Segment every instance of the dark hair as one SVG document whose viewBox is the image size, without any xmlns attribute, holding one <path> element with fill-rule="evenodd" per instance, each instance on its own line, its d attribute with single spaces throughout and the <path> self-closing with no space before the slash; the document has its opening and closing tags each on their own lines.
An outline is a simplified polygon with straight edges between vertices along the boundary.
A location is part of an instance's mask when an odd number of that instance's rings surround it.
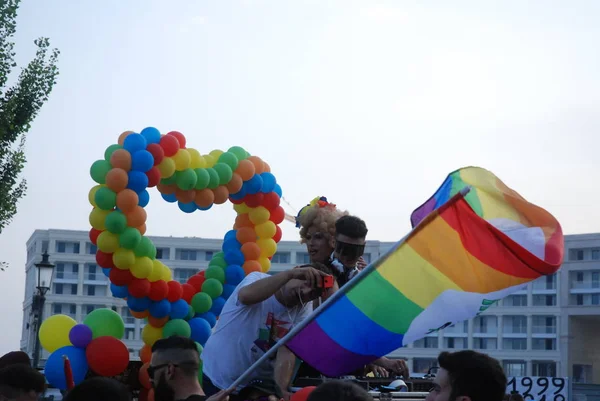
<svg viewBox="0 0 600 401">
<path fill-rule="evenodd" d="M 307 401 L 373 401 L 373 398 L 368 393 L 368 392 L 359 386 L 351 382 L 337 381 L 330 381 L 320 385 L 314 390 L 310 394 L 307 399 Z"/>
<path fill-rule="evenodd" d="M 166 359 L 174 358 L 170 361 L 174 363 L 179 363 L 179 367 L 184 374 L 188 376 L 192 376 L 196 377 L 198 373 L 200 361 L 199 352 L 196 344 L 192 339 L 185 337 L 173 335 L 167 338 L 157 340 L 152 347 L 152 353 L 158 352 L 156 353 L 164 354 Z M 194 353 L 196 359 L 195 364 L 190 363 L 189 356 L 186 351 L 190 351 Z M 185 355 L 178 351 L 186 352 Z M 168 351 L 172 351 L 170 356 Z"/>
<path fill-rule="evenodd" d="M 46 382 L 44 376 L 35 369 L 28 365 L 20 363 L 6 366 L 0 370 L 0 394 L 5 396 L 10 399 L 18 397 L 18 395 L 32 391 L 33 391 L 39 394 L 44 393 L 46 386 Z"/>
<path fill-rule="evenodd" d="M 64 399 L 64 401 L 104 401 L 108 400 L 115 401 L 130 401 L 130 394 L 126 386 L 114 379 L 103 377 L 95 377 L 85 380 L 70 390 Z"/>
<path fill-rule="evenodd" d="M 157 340 L 151 348 L 152 352 L 168 350 L 174 349 L 187 350 L 193 350 L 199 352 L 196 343 L 191 339 L 186 337 L 173 335 L 169 337 Z"/>
<path fill-rule="evenodd" d="M 460 396 L 465 396 L 470 397 L 472 401 L 502 401 L 506 392 L 507 380 L 506 376 L 499 362 L 488 355 L 469 350 L 452 353 L 443 352 L 439 355 L 438 360 L 440 367 L 448 371 L 449 380 L 452 389 L 449 399 L 455 399 Z"/>
<path fill-rule="evenodd" d="M 6 366 L 9 366 L 15 364 L 23 364 L 31 366 L 31 362 L 29 356 L 25 352 L 21 351 L 12 351 L 0 357 L 0 369 Z"/>
<path fill-rule="evenodd" d="M 347 236 L 354 239 L 359 239 L 367 237 L 368 230 L 365 222 L 361 219 L 355 216 L 346 215 L 341 217 L 337 220 L 335 224 L 336 232 L 336 236 L 340 234 Z"/>
</svg>

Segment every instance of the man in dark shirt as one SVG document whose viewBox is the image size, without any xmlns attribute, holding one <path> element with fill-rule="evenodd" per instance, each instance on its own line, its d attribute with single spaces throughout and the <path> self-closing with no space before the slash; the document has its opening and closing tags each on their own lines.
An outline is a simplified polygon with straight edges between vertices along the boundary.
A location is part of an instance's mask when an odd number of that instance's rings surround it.
<svg viewBox="0 0 600 401">
<path fill-rule="evenodd" d="M 339 218 L 335 224 L 335 249 L 330 258 L 329 264 L 335 272 L 336 280 L 340 288 L 353 278 L 362 268 L 367 267 L 363 257 L 368 230 L 364 221 L 356 216 L 345 215 Z"/>
</svg>

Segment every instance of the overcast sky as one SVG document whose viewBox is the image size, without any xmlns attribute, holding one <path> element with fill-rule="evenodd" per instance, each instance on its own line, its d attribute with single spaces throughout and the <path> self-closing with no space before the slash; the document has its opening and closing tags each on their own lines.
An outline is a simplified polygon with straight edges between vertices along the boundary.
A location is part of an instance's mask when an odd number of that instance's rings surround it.
<svg viewBox="0 0 600 401">
<path fill-rule="evenodd" d="M 319 194 L 367 220 L 370 239 L 397 240 L 409 230 L 409 213 L 436 190 L 448 173 L 461 166 L 476 165 L 490 169 L 523 196 L 553 212 L 568 233 L 598 232 L 600 116 L 599 1 L 586 1 L 380 1 L 185 1 L 135 0 L 123 1 L 21 0 L 16 39 L 17 60 L 22 66 L 34 55 L 33 39 L 46 35 L 61 52 L 59 81 L 28 135 L 26 176 L 30 188 L 13 223 L 0 236 L 1 259 L 11 263 L 10 270 L 1 273 L 0 294 L 3 315 L 0 354 L 19 347 L 24 293 L 25 242 L 36 228 L 89 229 L 87 193 L 93 184 L 88 168 L 123 131 L 155 126 L 162 131 L 179 130 L 187 136 L 189 145 L 204 153 L 238 144 L 269 162 L 289 202 L 296 210 Z M 166 204 L 153 189 L 147 230 L 151 235 L 221 237 L 233 222 L 234 213 L 229 204 L 186 217 L 174 204 Z M 299 238 L 292 224 L 284 223 L 284 240 Z"/>
</svg>

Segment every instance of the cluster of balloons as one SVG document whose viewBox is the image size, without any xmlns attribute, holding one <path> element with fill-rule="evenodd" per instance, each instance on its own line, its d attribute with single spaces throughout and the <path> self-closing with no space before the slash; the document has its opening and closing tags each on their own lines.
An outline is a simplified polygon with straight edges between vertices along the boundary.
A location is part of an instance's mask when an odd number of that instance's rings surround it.
<svg viewBox="0 0 600 401">
<path fill-rule="evenodd" d="M 174 335 L 186 336 L 204 346 L 228 297 L 248 273 L 255 272 L 267 272 L 281 236 L 279 225 L 285 218 L 284 210 L 280 205 L 281 189 L 267 164 L 258 157 L 249 155 L 242 147 L 232 147 L 226 152 L 215 150 L 203 156 L 193 148 L 186 147 L 185 135 L 175 131 L 162 135 L 156 128 L 148 127 L 137 133 L 128 131 L 121 134 L 117 143 L 107 147 L 103 159 L 93 163 L 90 173 L 96 184 L 89 193 L 89 200 L 93 207 L 89 219 L 91 226 L 90 241 L 98 246 L 96 260 L 110 280 L 112 295 L 126 300 L 132 316 L 148 321 L 141 334 L 145 344 L 140 354 L 149 356 L 150 348 L 158 339 Z M 146 236 L 146 213 L 144 208 L 149 202 L 148 187 L 157 187 L 165 201 L 177 204 L 180 210 L 186 213 L 207 210 L 230 199 L 237 214 L 233 229 L 225 235 L 222 251 L 215 254 L 206 269 L 193 276 L 184 285 L 172 279 L 171 270 L 156 258 L 156 249 L 151 240 Z"/>
<path fill-rule="evenodd" d="M 124 323 L 120 315 L 111 309 L 103 308 L 93 310 L 84 320 L 83 324 L 79 324 L 69 316 L 60 314 L 51 316 L 42 323 L 39 334 L 40 343 L 44 349 L 51 353 L 45 365 L 45 375 L 48 383 L 57 388 L 63 390 L 67 390 L 67 380 L 65 374 L 63 356 L 67 356 L 70 362 L 75 385 L 81 382 L 85 379 L 89 369 L 99 376 L 115 376 L 125 371 L 129 362 L 129 352 L 126 346 L 121 340 L 124 334 Z"/>
</svg>

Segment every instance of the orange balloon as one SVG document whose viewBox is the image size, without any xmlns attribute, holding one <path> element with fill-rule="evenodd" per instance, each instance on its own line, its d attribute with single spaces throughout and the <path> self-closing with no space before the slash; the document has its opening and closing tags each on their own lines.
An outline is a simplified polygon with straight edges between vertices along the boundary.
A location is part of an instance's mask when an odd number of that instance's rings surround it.
<svg viewBox="0 0 600 401">
<path fill-rule="evenodd" d="M 194 201 L 195 197 L 195 192 L 196 191 L 192 190 L 185 191 L 178 188 L 177 188 L 175 192 L 176 198 L 179 201 L 183 203 L 189 203 Z"/>
<path fill-rule="evenodd" d="M 140 206 L 136 206 L 132 211 L 125 214 L 127 219 L 127 223 L 129 227 L 138 227 L 145 224 L 147 218 L 147 214 L 145 210 Z"/>
<path fill-rule="evenodd" d="M 241 180 L 246 181 L 250 179 L 254 176 L 255 172 L 255 167 L 253 163 L 251 161 L 247 160 L 240 160 L 237 169 L 234 171 L 243 179 Z"/>
<path fill-rule="evenodd" d="M 215 196 L 214 192 L 209 189 L 202 189 L 204 190 L 200 190 L 196 191 L 195 199 L 195 203 L 200 207 L 204 208 L 208 207 L 213 204 L 214 200 L 215 200 Z"/>
<path fill-rule="evenodd" d="M 122 146 L 124 143 L 125 138 L 130 134 L 134 132 L 132 131 L 126 131 L 122 133 L 121 133 L 118 139 L 118 144 Z"/>
<path fill-rule="evenodd" d="M 130 171 L 132 162 L 131 158 L 131 154 L 126 150 L 122 149 L 118 149 L 111 155 L 110 159 L 110 163 L 113 168 L 120 168 L 126 171 Z"/>
<path fill-rule="evenodd" d="M 256 260 L 247 260 L 243 265 L 243 269 L 247 275 L 253 272 L 261 272 L 261 264 Z"/>
<path fill-rule="evenodd" d="M 116 203 L 117 207 L 124 213 L 128 213 L 135 209 L 138 204 L 139 200 L 138 195 L 133 190 L 125 189 L 117 194 Z"/>
<path fill-rule="evenodd" d="M 126 188 L 128 183 L 128 176 L 126 171 L 120 168 L 113 168 L 107 173 L 106 178 L 106 186 L 115 192 L 118 193 Z"/>
<path fill-rule="evenodd" d="M 237 215 L 237 216 L 235 220 L 235 224 L 234 225 L 235 229 L 238 229 L 243 227 L 247 227 L 254 228 L 254 225 L 249 218 L 249 214 L 245 213 Z"/>
<path fill-rule="evenodd" d="M 263 172 L 264 172 L 264 162 L 257 156 L 251 156 L 246 159 L 250 161 L 251 161 L 255 168 L 255 174 L 259 174 Z"/>
<path fill-rule="evenodd" d="M 147 370 L 149 366 L 149 363 L 144 363 L 139 370 L 138 377 L 140 383 L 144 388 L 149 389 L 152 387 L 150 381 L 149 375 Z"/>
<path fill-rule="evenodd" d="M 230 194 L 234 194 L 240 191 L 243 185 L 243 181 L 239 174 L 235 173 L 233 173 L 232 178 L 228 184 L 226 184 L 226 186 Z"/>
<path fill-rule="evenodd" d="M 167 195 L 172 194 L 176 192 L 177 186 L 173 184 L 169 185 L 158 183 L 157 185 L 157 189 L 158 189 L 160 193 Z"/>
<path fill-rule="evenodd" d="M 149 363 L 151 359 L 152 351 L 151 352 L 151 347 L 145 344 L 140 350 L 139 352 L 140 358 L 143 363 Z"/>
<path fill-rule="evenodd" d="M 137 228 L 141 235 L 145 235 L 147 228 L 146 224 L 142 224 L 141 226 Z"/>
<path fill-rule="evenodd" d="M 264 165 L 264 172 L 271 172 L 271 170 L 270 165 L 266 162 L 263 161 Z"/>
<path fill-rule="evenodd" d="M 149 324 L 157 328 L 163 327 L 169 320 L 169 317 L 167 316 L 163 318 L 156 318 L 152 316 L 149 316 L 148 319 Z"/>
<path fill-rule="evenodd" d="M 149 315 L 149 311 L 147 310 L 140 312 L 136 312 L 130 309 L 130 312 L 132 316 L 138 319 L 142 319 L 148 317 Z"/>
<path fill-rule="evenodd" d="M 217 204 L 222 204 L 226 202 L 228 200 L 229 194 L 227 187 L 223 186 L 216 187 L 218 188 L 212 190 L 214 195 L 214 203 Z"/>
<path fill-rule="evenodd" d="M 260 256 L 261 250 L 259 246 L 254 242 L 247 242 L 242 245 L 241 250 L 244 255 L 246 260 L 257 260 Z"/>
<path fill-rule="evenodd" d="M 239 242 L 243 244 L 249 242 L 255 242 L 257 238 L 256 234 L 253 228 L 247 227 L 242 227 L 237 230 L 236 234 L 236 238 Z"/>
</svg>

